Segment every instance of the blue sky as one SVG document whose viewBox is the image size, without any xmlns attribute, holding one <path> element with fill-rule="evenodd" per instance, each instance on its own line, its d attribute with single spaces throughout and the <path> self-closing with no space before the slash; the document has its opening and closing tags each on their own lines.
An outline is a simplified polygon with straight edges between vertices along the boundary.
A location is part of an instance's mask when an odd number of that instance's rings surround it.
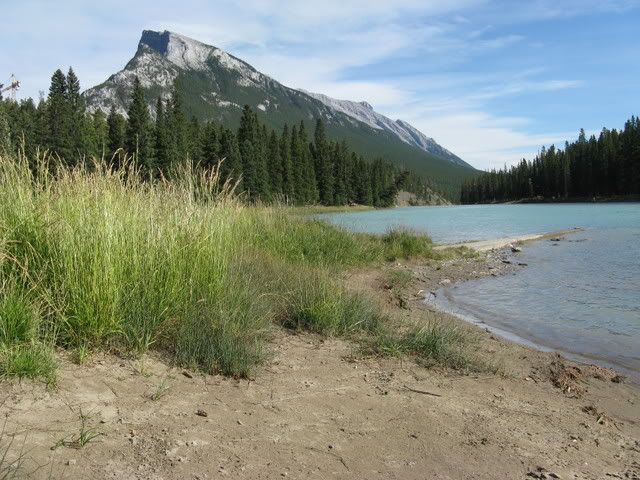
<svg viewBox="0 0 640 480">
<path fill-rule="evenodd" d="M 603 126 L 618 127 L 633 114 L 640 114 L 640 0 L 532 0 L 526 1 L 452 0 L 399 0 L 384 2 L 357 0 L 326 0 L 320 2 L 248 0 L 242 2 L 193 0 L 169 1 L 52 1 L 25 0 L 3 4 L 3 27 L 0 31 L 0 83 L 14 73 L 24 84 L 20 95 L 37 97 L 39 90 L 47 90 L 51 73 L 57 68 L 73 66 L 85 88 L 98 83 L 122 67 L 134 54 L 142 29 L 173 30 L 227 50 L 289 86 L 353 100 L 366 100 L 385 115 L 406 120 L 478 168 L 498 167 L 534 155 L 540 146 L 575 138 L 578 128 L 597 133 Z"/>
</svg>

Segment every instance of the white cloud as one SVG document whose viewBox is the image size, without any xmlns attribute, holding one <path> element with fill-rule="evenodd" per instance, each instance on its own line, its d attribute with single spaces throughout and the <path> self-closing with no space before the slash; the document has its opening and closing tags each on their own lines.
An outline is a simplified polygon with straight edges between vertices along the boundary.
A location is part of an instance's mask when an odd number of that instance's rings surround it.
<svg viewBox="0 0 640 480">
<path fill-rule="evenodd" d="M 522 35 L 516 25 L 522 22 L 629 9 L 639 3 L 635 0 L 532 0 L 524 3 L 505 0 L 397 0 L 393 2 L 364 0 L 327 0 L 323 2 L 260 0 L 231 1 L 185 0 L 176 3 L 168 0 L 131 2 L 123 0 L 93 3 L 76 0 L 55 3 L 36 0 L 24 0 L 3 6 L 3 28 L 0 34 L 4 47 L 0 53 L 0 63 L 24 80 L 24 93 L 36 96 L 39 89 L 46 89 L 51 72 L 59 66 L 73 65 L 85 87 L 96 84 L 121 67 L 133 53 L 142 28 L 171 29 L 226 49 L 287 85 L 353 100 L 366 100 L 389 115 L 409 121 L 477 167 L 499 166 L 535 152 L 541 145 L 561 141 L 567 133 L 534 134 L 530 120 L 492 112 L 491 103 L 509 97 L 579 88 L 586 84 L 578 78 L 551 78 L 542 67 L 544 59 L 532 61 L 527 65 L 474 74 L 465 69 L 468 61 L 481 61 L 487 55 L 535 41 Z"/>
</svg>

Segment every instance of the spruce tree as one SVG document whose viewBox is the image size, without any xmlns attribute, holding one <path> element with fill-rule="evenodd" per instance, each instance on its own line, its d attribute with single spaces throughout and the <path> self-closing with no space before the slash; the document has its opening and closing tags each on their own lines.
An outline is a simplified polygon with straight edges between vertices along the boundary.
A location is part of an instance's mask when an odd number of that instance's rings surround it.
<svg viewBox="0 0 640 480">
<path fill-rule="evenodd" d="M 168 145 L 168 164 L 167 169 L 171 172 L 178 164 L 187 160 L 189 154 L 188 150 L 187 129 L 187 124 L 179 82 L 175 80 L 166 111 L 167 119 L 166 127 L 169 140 Z"/>
<path fill-rule="evenodd" d="M 202 128 L 201 142 L 202 162 L 203 168 L 210 169 L 216 167 L 220 159 L 220 145 L 219 130 L 216 124 L 212 121 L 210 121 Z"/>
<path fill-rule="evenodd" d="M 313 150 L 319 197 L 320 202 L 325 205 L 332 205 L 334 200 L 333 183 L 333 168 L 331 160 L 331 147 L 326 137 L 325 126 L 321 119 L 317 119 L 315 128 Z"/>
<path fill-rule="evenodd" d="M 297 126 L 294 125 L 291 131 L 291 136 L 289 146 L 292 166 L 293 180 L 293 192 L 294 190 L 293 201 L 296 204 L 305 204 L 306 192 L 304 186 L 304 160 L 301 147 L 300 149 L 300 138 L 298 132 Z"/>
<path fill-rule="evenodd" d="M 125 145 L 126 149 L 134 158 L 138 166 L 144 170 L 149 171 L 152 160 L 152 140 L 150 132 L 150 114 L 145 99 L 144 92 L 138 77 L 135 76 L 131 101 L 128 111 L 128 119 L 125 140 Z"/>
<path fill-rule="evenodd" d="M 7 115 L 5 113 L 4 106 L 2 101 L 0 98 L 0 155 L 7 154 L 12 151 L 12 147 L 10 133 L 9 123 L 7 119 Z"/>
<path fill-rule="evenodd" d="M 301 159 L 302 173 L 302 189 L 303 193 L 302 202 L 308 204 L 315 204 L 318 200 L 318 193 L 316 176 L 310 149 L 310 145 L 308 139 L 305 126 L 302 120 L 299 127 L 299 146 Z"/>
<path fill-rule="evenodd" d="M 109 127 L 104 114 L 101 110 L 97 110 L 91 117 L 89 141 L 89 154 L 93 157 L 101 159 L 105 159 L 107 154 L 107 147 Z"/>
<path fill-rule="evenodd" d="M 280 151 L 280 144 L 276 132 L 272 131 L 269 138 L 268 153 L 268 167 L 271 186 L 271 192 L 274 197 L 279 196 L 283 194 L 283 171 L 282 173 L 283 162 Z"/>
<path fill-rule="evenodd" d="M 280 157 L 282 163 L 281 167 L 282 175 L 282 192 L 287 202 L 295 202 L 295 181 L 291 155 L 290 140 L 288 127 L 285 123 L 280 139 L 279 146 Z"/>
<path fill-rule="evenodd" d="M 67 82 L 64 73 L 59 69 L 54 72 L 52 77 L 46 107 L 47 112 L 46 117 L 47 130 L 46 135 L 46 146 L 51 152 L 68 161 L 71 160 L 71 142 L 69 125 L 70 121 L 70 115 L 68 103 L 66 98 Z"/>
<path fill-rule="evenodd" d="M 80 83 L 78 78 L 70 66 L 66 78 L 65 100 L 66 98 L 68 113 L 68 122 L 67 127 L 69 131 L 68 135 L 70 139 L 70 150 L 73 157 L 67 161 L 75 161 L 85 154 L 90 153 L 92 148 L 91 125 L 86 116 L 86 109 L 84 100 L 81 94 Z"/>
<path fill-rule="evenodd" d="M 158 97 L 156 104 L 156 116 L 154 126 L 154 169 L 157 173 L 165 175 L 169 170 L 171 162 L 170 159 L 170 140 L 168 130 L 168 123 L 167 116 L 164 109 L 164 103 L 161 97 Z"/>
<path fill-rule="evenodd" d="M 123 116 L 118 113 L 112 104 L 107 120 L 108 131 L 107 146 L 107 155 L 110 161 L 115 161 L 118 165 L 120 160 L 115 158 L 116 155 L 122 155 L 122 149 L 124 149 L 126 128 L 126 122 Z"/>
<path fill-rule="evenodd" d="M 236 137 L 231 130 L 222 128 L 220 135 L 220 151 L 219 156 L 222 161 L 221 166 L 221 176 L 223 181 L 230 181 L 234 184 L 238 184 L 241 180 L 243 176 L 242 161 L 240 150 Z"/>
</svg>

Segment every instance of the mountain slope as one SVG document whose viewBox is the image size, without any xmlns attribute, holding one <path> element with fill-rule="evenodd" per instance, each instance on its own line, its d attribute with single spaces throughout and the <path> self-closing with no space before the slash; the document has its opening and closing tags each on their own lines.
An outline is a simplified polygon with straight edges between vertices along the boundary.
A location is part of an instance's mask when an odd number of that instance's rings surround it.
<svg viewBox="0 0 640 480">
<path fill-rule="evenodd" d="M 375 111 L 369 103 L 335 99 L 322 94 L 314 93 L 301 90 L 305 93 L 320 101 L 331 108 L 347 115 L 366 124 L 375 129 L 385 130 L 390 132 L 406 143 L 421 149 L 428 153 L 462 166 L 473 168 L 456 155 L 440 145 L 432 138 L 428 137 L 405 121 L 399 120 L 394 121 L 387 117 Z"/>
<path fill-rule="evenodd" d="M 217 48 L 172 32 L 144 31 L 134 56 L 122 70 L 111 76 L 103 83 L 84 92 L 89 109 L 108 111 L 113 105 L 124 114 L 132 91 L 133 81 L 137 75 L 145 89 L 146 97 L 151 108 L 158 96 L 168 97 L 174 81 L 179 81 L 188 114 L 203 120 L 216 120 L 232 127 L 238 125 L 243 105 L 248 104 L 261 114 L 261 120 L 271 127 L 280 129 L 285 123 L 292 124 L 304 120 L 310 131 L 316 118 L 321 118 L 325 121 L 328 135 L 337 139 L 346 139 L 354 150 L 370 158 L 381 157 L 430 177 L 443 190 L 452 192 L 458 189 L 463 179 L 475 173 L 474 169 L 406 123 L 393 121 L 377 113 L 369 106 L 348 102 L 364 107 L 371 117 L 370 122 L 358 115 L 345 113 L 347 102 L 332 103 L 324 98 L 284 86 L 272 78 L 259 72 L 247 63 Z M 386 128 L 380 126 L 376 121 L 381 122 Z"/>
</svg>

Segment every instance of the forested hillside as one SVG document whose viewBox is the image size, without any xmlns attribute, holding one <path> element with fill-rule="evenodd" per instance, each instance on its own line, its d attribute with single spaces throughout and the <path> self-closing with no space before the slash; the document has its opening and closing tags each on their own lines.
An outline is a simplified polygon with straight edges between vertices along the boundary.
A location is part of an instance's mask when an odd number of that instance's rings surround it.
<svg viewBox="0 0 640 480">
<path fill-rule="evenodd" d="M 317 119 L 310 132 L 304 122 L 285 126 L 279 131 L 267 127 L 249 107 L 245 105 L 238 128 L 213 121 L 202 122 L 186 116 L 180 83 L 176 82 L 168 100 L 157 99 L 155 111 L 151 112 L 141 82 L 136 78 L 132 94 L 128 101 L 126 117 L 112 108 L 107 116 L 100 110 L 88 113 L 77 76 L 70 68 L 66 76 L 60 69 L 53 74 L 47 98 L 36 104 L 31 98 L 18 103 L 6 100 L 0 103 L 0 148 L 16 151 L 20 149 L 32 160 L 45 150 L 70 165 L 93 158 L 105 158 L 117 167 L 127 158 L 133 158 L 147 178 L 171 178 L 187 161 L 202 168 L 214 167 L 222 160 L 220 172 L 223 180 L 240 181 L 238 188 L 252 201 L 281 201 L 296 204 L 344 205 L 351 203 L 379 206 L 392 206 L 399 187 L 408 189 L 427 201 L 433 192 L 426 180 L 380 159 L 370 161 L 355 153 L 346 142 L 329 139 L 322 121 Z"/>
<path fill-rule="evenodd" d="M 461 197 L 462 203 L 483 203 L 511 201 L 525 199 L 563 200 L 572 199 L 580 200 L 598 198 L 621 198 L 640 195 L 640 118 L 633 116 L 625 124 L 623 130 L 603 129 L 597 138 L 593 135 L 587 139 L 585 132 L 581 130 L 577 141 L 565 144 L 564 149 L 558 149 L 554 146 L 544 149 L 531 161 L 523 160 L 517 165 L 497 171 L 487 172 L 468 181 L 462 186 Z"/>
</svg>

